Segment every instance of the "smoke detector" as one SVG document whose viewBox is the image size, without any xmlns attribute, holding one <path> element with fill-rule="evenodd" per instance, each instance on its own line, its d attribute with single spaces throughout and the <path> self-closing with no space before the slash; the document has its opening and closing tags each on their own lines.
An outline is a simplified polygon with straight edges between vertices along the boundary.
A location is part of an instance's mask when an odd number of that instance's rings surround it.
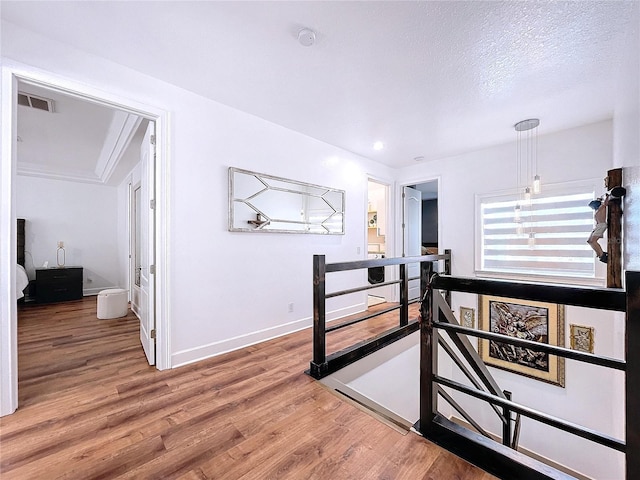
<svg viewBox="0 0 640 480">
<path fill-rule="evenodd" d="M 315 43 L 316 35 L 314 31 L 307 28 L 302 28 L 298 33 L 298 40 L 300 44 L 306 47 L 311 46 Z"/>
</svg>

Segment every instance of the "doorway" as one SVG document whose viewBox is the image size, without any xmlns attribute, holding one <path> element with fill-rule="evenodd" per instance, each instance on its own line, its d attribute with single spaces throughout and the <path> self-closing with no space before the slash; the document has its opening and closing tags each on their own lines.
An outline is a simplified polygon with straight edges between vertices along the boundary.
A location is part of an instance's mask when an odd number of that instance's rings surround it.
<svg viewBox="0 0 640 480">
<path fill-rule="evenodd" d="M 438 201 L 439 179 L 433 179 L 402 186 L 402 236 L 403 256 L 417 256 L 438 253 L 439 244 L 438 215 Z M 419 280 L 410 280 L 409 285 L 409 300 L 419 298 L 420 290 Z M 419 277 L 419 264 L 410 264 L 408 268 L 408 274 L 410 278 Z"/>
<path fill-rule="evenodd" d="M 10 65 L 2 69 L 4 94 L 2 101 L 2 184 L 0 203 L 0 212 L 2 237 L 0 243 L 3 258 L 14 259 L 0 270 L 0 278 L 3 284 L 2 321 L 0 330 L 0 415 L 10 414 L 18 408 L 17 379 L 17 303 L 10 299 L 15 298 L 16 258 L 16 226 L 15 201 L 17 154 L 17 136 L 18 94 L 20 85 L 27 84 L 77 97 L 93 104 L 102 105 L 151 120 L 156 124 L 157 168 L 153 189 L 161 194 L 155 199 L 153 213 L 158 233 L 153 239 L 159 253 L 159 259 L 165 258 L 167 246 L 164 239 L 167 226 L 165 215 L 166 199 L 163 192 L 168 191 L 167 165 L 166 125 L 168 113 L 130 100 L 116 97 L 82 83 L 78 83 L 25 67 Z M 158 369 L 170 368 L 170 361 L 167 334 L 169 330 L 165 308 L 157 308 L 156 335 L 158 350 Z M 165 270 L 160 262 L 156 262 L 154 270 L 154 284 L 157 291 L 155 305 L 162 307 L 165 301 L 163 293 L 166 287 Z"/>
<path fill-rule="evenodd" d="M 388 230 L 389 194 L 389 185 L 369 178 L 368 182 L 367 195 L 367 216 L 366 220 L 367 232 L 367 259 L 383 259 L 390 250 L 390 241 L 391 236 Z M 391 301 L 393 297 L 393 288 L 389 286 L 383 286 L 368 290 L 367 301 L 368 307 Z M 369 284 L 383 284 L 387 278 L 386 267 L 374 267 L 367 270 L 367 279 Z"/>
</svg>

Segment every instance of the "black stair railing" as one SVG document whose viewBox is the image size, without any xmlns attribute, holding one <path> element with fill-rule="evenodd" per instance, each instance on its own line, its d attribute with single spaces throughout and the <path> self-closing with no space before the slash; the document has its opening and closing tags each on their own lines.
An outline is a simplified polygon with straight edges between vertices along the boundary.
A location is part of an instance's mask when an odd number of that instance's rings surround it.
<svg viewBox="0 0 640 480">
<path fill-rule="evenodd" d="M 626 480 L 640 478 L 640 372 L 640 272 L 626 272 L 626 290 L 522 283 L 433 275 L 424 295 L 421 310 L 420 418 L 415 427 L 421 434 L 500 478 L 537 479 L 555 479 L 572 477 L 453 423 L 438 413 L 438 396 L 441 396 L 455 408 L 463 411 L 442 387 L 447 387 L 487 402 L 501 415 L 503 422 L 503 444 L 512 447 L 517 444 L 518 428 L 511 430 L 510 419 L 512 412 L 527 417 L 624 453 L 626 458 Z M 530 408 L 512 401 L 509 394 L 483 380 L 484 390 L 479 381 L 472 381 L 474 388 L 438 375 L 438 347 L 442 346 L 458 366 L 463 364 L 453 349 L 442 341 L 438 330 L 446 331 L 473 371 L 482 379 L 483 367 L 477 364 L 478 356 L 466 337 L 471 336 L 534 349 L 555 355 L 625 372 L 626 381 L 625 404 L 619 407 L 626 410 L 626 441 L 621 440 Z M 624 361 L 480 330 L 460 326 L 439 290 L 495 295 L 506 297 L 626 312 L 626 357 Z M 488 434 L 475 422 L 468 422 L 484 436 Z M 468 370 L 463 366 L 462 371 L 471 379 Z M 469 421 L 470 416 L 465 412 L 462 416 Z"/>
<path fill-rule="evenodd" d="M 432 331 L 431 338 L 422 336 L 421 343 L 428 342 L 444 349 L 448 355 L 477 390 L 485 391 L 504 400 L 511 400 L 511 392 L 501 390 L 494 378 L 466 336 L 455 331 L 448 330 L 449 336 L 455 347 L 450 346 L 437 331 Z M 434 320 L 430 317 L 435 310 L 426 308 L 425 305 L 437 305 L 437 310 L 450 325 L 460 326 L 449 306 L 449 302 L 439 292 L 435 292 L 432 288 L 427 288 L 421 304 L 421 318 L 428 323 Z M 511 415 L 511 411 L 506 405 L 498 406 L 490 404 L 502 423 L 502 443 L 511 448 L 517 448 L 520 424 L 520 415 L 516 413 L 515 420 Z M 437 402 L 437 396 L 441 397 L 448 403 L 471 425 L 481 434 L 486 437 L 491 438 L 490 434 L 483 429 L 444 389 L 437 385 L 430 395 L 432 402 Z M 437 373 L 437 355 L 422 348 L 421 352 L 432 356 L 430 365 L 433 371 Z M 438 408 L 423 402 L 420 406 L 429 409 Z M 462 359 L 456 352 L 460 352 Z"/>
<path fill-rule="evenodd" d="M 333 263 L 326 264 L 325 255 L 314 255 L 313 260 L 313 355 L 308 373 L 316 379 L 321 379 L 351 363 L 418 330 L 418 320 L 409 321 L 409 306 L 420 301 L 427 287 L 428 281 L 434 269 L 434 262 L 444 260 L 444 274 L 451 273 L 451 251 L 446 249 L 444 254 L 411 257 L 389 258 Z M 330 326 L 326 325 L 326 299 L 382 287 L 387 285 L 397 285 L 399 289 L 399 304 L 354 319 L 342 321 Z M 351 346 L 340 351 L 326 354 L 326 335 L 332 332 L 396 310 L 399 312 L 399 321 L 397 326 L 371 339 L 358 341 Z M 326 276 L 331 273 L 388 266 L 398 266 L 398 279 L 379 283 L 355 287 L 350 289 L 326 293 Z M 420 297 L 409 300 L 409 282 L 420 280 Z M 416 263 L 420 264 L 420 276 L 410 277 L 408 266 Z"/>
</svg>

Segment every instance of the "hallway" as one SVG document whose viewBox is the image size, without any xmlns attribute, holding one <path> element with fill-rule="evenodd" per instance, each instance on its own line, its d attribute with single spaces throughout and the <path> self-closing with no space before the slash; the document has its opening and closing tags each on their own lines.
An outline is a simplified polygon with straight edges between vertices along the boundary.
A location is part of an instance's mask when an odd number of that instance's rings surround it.
<svg viewBox="0 0 640 480">
<path fill-rule="evenodd" d="M 94 296 L 79 301 L 42 306 L 21 306 L 19 314 L 19 345 L 20 407 L 15 414 L 0 419 L 0 473 L 3 480 L 48 478 L 87 479 L 134 478 L 179 479 L 340 479 L 421 478 L 487 480 L 494 478 L 414 434 L 404 434 L 383 424 L 304 374 L 311 354 L 311 332 L 306 330 L 187 366 L 161 372 L 147 365 L 139 342 L 137 319 L 132 315 L 116 320 L 96 320 Z M 337 347 L 358 329 L 345 329 L 334 342 Z M 382 327 L 371 322 L 357 327 L 373 333 Z"/>
</svg>

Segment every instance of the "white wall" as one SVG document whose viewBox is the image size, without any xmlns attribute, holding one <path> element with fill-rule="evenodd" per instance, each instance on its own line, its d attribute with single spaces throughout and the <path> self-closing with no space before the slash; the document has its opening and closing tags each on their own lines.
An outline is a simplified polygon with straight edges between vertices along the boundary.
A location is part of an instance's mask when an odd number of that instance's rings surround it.
<svg viewBox="0 0 640 480">
<path fill-rule="evenodd" d="M 365 161 L 351 154 L 262 120 L 196 97 L 186 99 L 186 113 L 176 115 L 176 147 L 182 144 L 187 151 L 172 167 L 172 244 L 171 252 L 173 320 L 172 338 L 175 360 L 178 364 L 310 325 L 312 313 L 312 254 L 326 254 L 328 262 L 364 258 L 363 238 L 365 229 L 366 189 Z M 252 234 L 227 231 L 228 190 L 227 170 L 231 166 L 346 190 L 346 233 L 342 236 L 329 236 L 290 234 Z M 364 295 L 356 295 L 328 303 L 326 311 L 342 315 L 364 308 Z M 348 278 L 360 278 L 364 275 L 329 276 L 327 291 L 346 288 Z M 288 303 L 294 303 L 294 312 L 288 313 Z"/>
<path fill-rule="evenodd" d="M 624 185 L 627 189 L 627 194 L 624 200 L 624 228 L 623 249 L 625 269 L 640 271 L 640 207 L 640 59 L 637 53 L 637 47 L 640 43 L 640 6 L 637 2 L 633 4 L 635 20 L 629 23 L 630 27 L 627 33 L 628 37 L 625 44 L 637 46 L 635 50 L 631 48 L 622 52 L 621 65 L 616 93 L 616 103 L 614 117 L 614 166 L 623 168 L 623 179 Z"/>
<path fill-rule="evenodd" d="M 511 143 L 415 166 L 402 170 L 400 180 L 402 184 L 408 184 L 430 175 L 442 176 L 438 202 L 442 248 L 452 248 L 452 274 L 459 276 L 474 276 L 474 257 L 475 195 L 515 188 L 515 144 Z M 562 388 L 490 367 L 501 388 L 512 391 L 517 402 L 622 438 L 624 391 L 620 386 L 619 376 L 606 369 L 566 361 L 566 387 Z M 602 179 L 613 164 L 612 121 L 603 122 L 545 135 L 543 122 L 540 128 L 538 158 L 543 184 L 553 184 L 577 180 Z M 568 440 L 553 430 L 535 422 L 527 421 L 523 424 L 520 445 L 600 480 L 622 478 L 623 456 L 604 448 L 590 447 L 585 440 Z M 621 326 L 613 313 L 568 307 L 566 311 L 566 339 L 571 323 L 596 327 L 596 354 L 615 357 L 621 350 L 620 340 L 615 333 Z M 491 409 L 485 408 L 476 401 L 461 396 L 457 396 L 463 406 L 492 431 L 499 434 L 501 430 Z M 454 294 L 452 305 L 457 314 L 460 305 L 477 309 L 476 297 L 471 295 Z M 465 378 L 449 363 L 442 362 L 441 367 L 446 375 L 453 374 L 453 378 L 468 384 Z M 462 176 L 459 172 L 474 172 Z"/>
<path fill-rule="evenodd" d="M 117 189 L 113 187 L 25 176 L 17 176 L 15 185 L 16 195 L 16 217 L 26 219 L 26 268 L 31 280 L 35 278 L 34 267 L 41 267 L 46 260 L 50 267 L 57 265 L 56 257 L 57 241 L 64 241 L 67 266 L 83 266 L 83 288 L 85 294 L 96 293 L 105 288 L 117 287 L 119 283 L 117 236 L 118 215 L 117 208 Z"/>
<path fill-rule="evenodd" d="M 393 181 L 390 169 L 355 155 L 115 64 L 32 34 L 5 22 L 2 31 L 3 55 L 10 59 L 127 99 L 169 111 L 169 145 L 168 212 L 168 297 L 172 366 L 189 362 L 311 325 L 312 307 L 312 254 L 326 254 L 328 262 L 364 258 L 367 174 Z M 232 166 L 346 190 L 346 234 L 341 236 L 231 233 L 227 229 L 227 169 Z M 326 309 L 334 315 L 344 315 L 364 307 L 365 295 L 361 294 L 330 303 Z M 329 280 L 328 291 L 354 285 L 346 275 Z M 294 312 L 288 313 L 288 303 L 294 303 Z"/>
</svg>

